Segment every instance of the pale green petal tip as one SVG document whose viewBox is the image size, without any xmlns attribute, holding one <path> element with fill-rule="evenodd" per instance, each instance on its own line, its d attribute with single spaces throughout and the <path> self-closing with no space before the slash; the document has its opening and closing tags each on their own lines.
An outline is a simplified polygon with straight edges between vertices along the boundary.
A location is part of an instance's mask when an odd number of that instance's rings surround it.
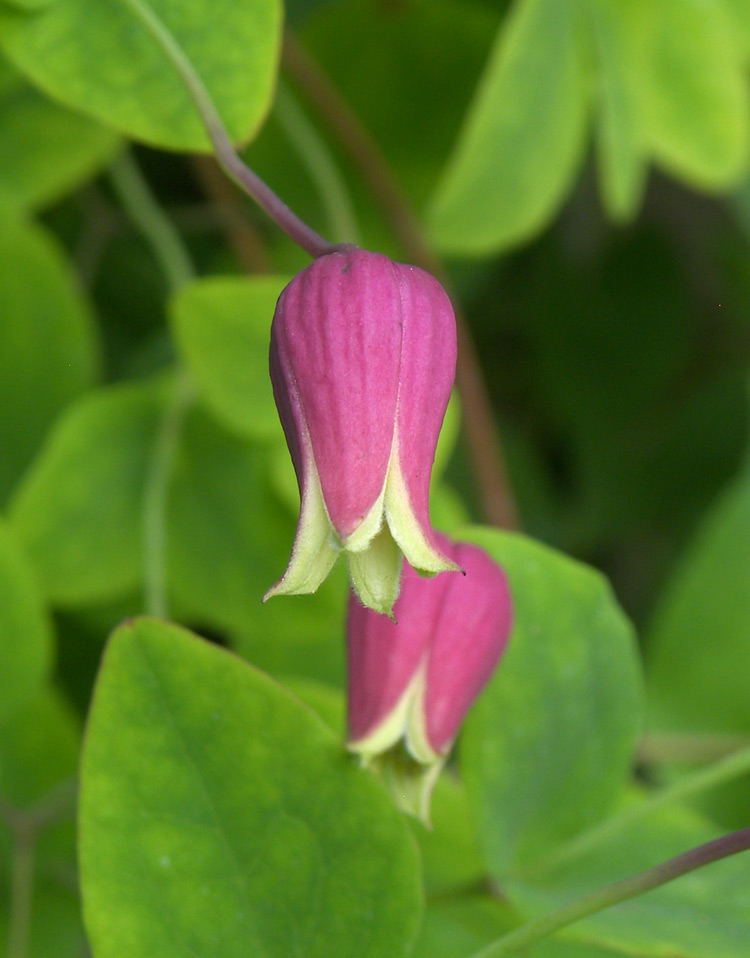
<svg viewBox="0 0 750 958">
<path fill-rule="evenodd" d="M 432 576 L 445 571 L 463 572 L 462 568 L 432 546 L 412 508 L 397 455 L 392 454 L 386 485 L 384 504 L 386 521 L 394 538 L 410 565 L 421 575 Z"/>
<path fill-rule="evenodd" d="M 362 603 L 375 611 L 392 617 L 392 610 L 399 593 L 402 554 L 387 527 L 383 526 L 370 542 L 369 546 L 361 552 L 347 552 L 347 561 L 352 588 Z"/>
<path fill-rule="evenodd" d="M 313 469 L 301 508 L 300 517 L 289 563 L 281 579 L 263 595 L 263 602 L 276 595 L 290 595 L 314 593 L 325 579 L 333 566 L 341 548 L 330 523 L 323 499 L 317 474 Z"/>
<path fill-rule="evenodd" d="M 373 771 L 379 776 L 390 792 L 397 806 L 403 811 L 420 820 L 426 828 L 431 828 L 430 811 L 432 793 L 442 770 L 445 760 L 441 758 L 428 765 L 418 762 L 399 745 L 389 751 L 372 759 L 369 764 Z"/>
</svg>

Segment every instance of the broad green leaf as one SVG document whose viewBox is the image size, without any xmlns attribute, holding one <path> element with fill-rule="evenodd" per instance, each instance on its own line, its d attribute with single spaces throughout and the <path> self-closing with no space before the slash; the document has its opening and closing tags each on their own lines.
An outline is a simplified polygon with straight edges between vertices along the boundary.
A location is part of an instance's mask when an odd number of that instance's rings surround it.
<svg viewBox="0 0 750 958">
<path fill-rule="evenodd" d="M 626 5 L 620 0 L 595 0 L 589 5 L 597 67 L 599 92 L 597 138 L 600 184 L 603 202 L 611 217 L 619 221 L 632 218 L 639 207 L 647 178 L 647 159 L 645 148 L 644 100 L 648 94 L 643 81 L 645 69 L 643 58 L 644 51 L 642 39 L 644 18 L 648 16 L 649 0 L 634 0 Z"/>
<path fill-rule="evenodd" d="M 289 278 L 271 277 L 215 277 L 195 281 L 182 288 L 172 304 L 172 319 L 178 349 L 206 404 L 228 428 L 252 438 L 279 437 L 281 433 L 268 374 L 268 356 L 270 327 L 277 299 Z"/>
<path fill-rule="evenodd" d="M 447 253 L 481 255 L 522 242 L 544 227 L 562 204 L 582 157 L 588 108 L 588 94 L 575 9 L 567 0 L 518 0 L 503 25 L 456 147 L 429 211 L 429 224 L 436 243 Z"/>
<path fill-rule="evenodd" d="M 17 707 L 0 722 L 0 794 L 15 807 L 27 809 L 32 807 L 64 782 L 76 774 L 80 734 L 77 724 L 68 705 L 54 689 L 46 686 Z"/>
<path fill-rule="evenodd" d="M 651 24 L 646 26 L 642 41 L 648 52 L 645 81 L 648 86 L 648 138 L 656 161 L 668 171 L 695 186 L 707 189 L 724 189 L 737 183 L 747 167 L 750 153 L 750 105 L 744 57 L 723 5 L 719 3 L 707 4 L 702 0 L 660 0 L 650 6 Z"/>
<path fill-rule="evenodd" d="M 564 935 L 577 934 L 591 942 L 629 955 L 678 958 L 745 958 L 747 950 L 750 861 L 746 852 L 703 867 L 648 893 L 605 910 L 573 925 Z M 511 878 L 504 887 L 512 902 L 530 917 L 540 916 L 583 895 L 640 872 L 718 836 L 717 828 L 693 813 L 678 807 L 657 810 L 617 831 L 604 833 L 602 840 L 585 843 L 578 855 L 566 857 L 555 867 L 523 880 Z"/>
<path fill-rule="evenodd" d="M 0 719 L 16 708 L 40 685 L 51 664 L 53 645 L 52 629 L 45 610 L 40 592 L 29 563 L 18 546 L 4 521 L 0 521 Z"/>
<path fill-rule="evenodd" d="M 107 600 L 134 589 L 141 579 L 143 543 L 143 495 L 162 407 L 160 384 L 146 383 L 104 389 L 86 396 L 68 409 L 58 423 L 12 499 L 9 514 L 12 527 L 34 563 L 44 593 L 52 602 L 65 606 Z"/>
<path fill-rule="evenodd" d="M 18 77 L 0 92 L 0 187 L 12 203 L 22 207 L 38 207 L 47 205 L 81 183 L 108 161 L 118 147 L 119 139 L 112 131 L 88 118 L 58 105 Z"/>
<path fill-rule="evenodd" d="M 514 606 L 514 626 L 506 652 L 494 676 L 467 719 L 460 756 L 469 795 L 477 813 L 480 838 L 489 870 L 498 878 L 541 857 L 606 814 L 627 778 L 642 717 L 641 675 L 632 629 L 600 574 L 544 546 L 520 536 L 475 527 L 461 535 L 485 548 L 508 574 Z"/>
<path fill-rule="evenodd" d="M 348 761 L 337 738 L 318 719 L 263 674 L 178 627 L 142 618 L 115 631 L 104 660 L 89 720 L 83 758 L 80 812 L 80 848 L 85 920 L 95 958 L 197 956 L 232 958 L 306 956 L 396 956 L 409 954 L 421 911 L 418 857 L 406 825 L 371 774 Z"/>
<path fill-rule="evenodd" d="M 274 0 L 184 0 L 179 4 L 158 0 L 56 0 L 31 14 L 0 4 L 0 43 L 13 65 L 50 96 L 134 138 L 170 150 L 207 150 L 208 140 L 185 87 L 144 22 L 141 12 L 160 21 L 187 55 L 207 87 L 233 140 L 246 140 L 256 131 L 270 103 L 280 35 L 280 5 Z"/>
<path fill-rule="evenodd" d="M 340 739 L 344 739 L 346 728 L 346 705 L 343 693 L 340 689 L 315 680 L 294 675 L 277 677 L 278 681 L 289 691 L 296 695 L 298 699 L 314 711 L 336 735 Z"/>
<path fill-rule="evenodd" d="M 98 346 L 88 304 L 74 282 L 71 271 L 56 243 L 42 228 L 9 216 L 4 216 L 0 236 L 0 450 L 0 501 L 4 500 L 30 461 L 59 411 L 93 382 L 98 368 Z"/>
<path fill-rule="evenodd" d="M 81 958 L 85 943 L 76 884 L 75 818 L 75 794 L 74 779 L 77 768 L 80 733 L 69 708 L 51 688 L 45 688 L 0 721 L 0 795 L 4 801 L 25 811 L 41 803 L 47 809 L 48 819 L 37 835 L 34 851 L 33 892 L 31 904 L 30 938 L 27 954 L 36 958 Z M 8 941 L 8 921 L 10 909 L 10 879 L 14 855 L 23 853 L 14 842 L 9 831 L 0 822 L 0 943 Z"/>
<path fill-rule="evenodd" d="M 731 29 L 735 31 L 737 36 L 741 42 L 743 51 L 746 57 L 750 54 L 750 7 L 745 0 L 723 0 L 723 4 L 727 12 L 731 19 Z"/>
<path fill-rule="evenodd" d="M 746 587 L 750 577 L 750 474 L 746 471 L 732 485 L 710 511 L 684 556 L 658 607 L 648 634 L 646 668 L 651 724 L 655 730 L 678 732 L 750 732 L 750 702 L 747 679 L 750 669 L 750 590 Z"/>
</svg>

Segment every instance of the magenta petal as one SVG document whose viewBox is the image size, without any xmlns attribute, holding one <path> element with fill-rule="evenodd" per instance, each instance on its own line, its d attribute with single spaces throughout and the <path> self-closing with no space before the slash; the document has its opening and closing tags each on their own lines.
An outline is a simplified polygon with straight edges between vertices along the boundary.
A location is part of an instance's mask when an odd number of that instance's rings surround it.
<svg viewBox="0 0 750 958">
<path fill-rule="evenodd" d="M 384 488 L 393 442 L 404 317 L 395 265 L 386 256 L 350 248 L 317 259 L 290 282 L 279 299 L 273 323 L 271 372 L 275 396 L 299 478 L 302 482 L 298 434 L 307 429 L 328 515 L 339 537 L 345 541 L 370 511 Z"/>
<path fill-rule="evenodd" d="M 394 608 L 394 620 L 366 608 L 350 593 L 347 623 L 348 719 L 348 740 L 353 743 L 363 740 L 377 732 L 378 727 L 387 720 L 414 679 L 426 654 L 440 604 L 440 590 L 424 590 L 433 581 L 420 578 L 412 569 L 406 567 L 403 574 L 401 592 Z M 394 737 L 398 739 L 405 729 L 400 728 Z"/>
<path fill-rule="evenodd" d="M 394 606 L 395 623 L 363 607 L 351 596 L 347 626 L 348 728 L 350 747 L 366 754 L 377 754 L 390 748 L 402 735 L 413 756 L 426 765 L 439 760 L 448 750 L 467 711 L 493 671 L 507 643 L 512 616 L 508 586 L 504 573 L 480 547 L 465 543 L 454 543 L 438 533 L 435 540 L 440 551 L 466 570 L 465 576 L 442 572 L 432 579 L 419 578 L 410 568 L 405 572 L 401 592 Z"/>
<path fill-rule="evenodd" d="M 438 438 L 455 375 L 457 347 L 455 318 L 450 300 L 440 284 L 429 274 L 413 266 L 395 264 L 399 274 L 403 313 L 408 319 L 404 326 L 401 362 L 401 375 L 397 419 L 399 465 L 412 511 L 425 538 L 436 551 L 440 551 L 430 524 L 428 510 L 430 477 Z"/>
<path fill-rule="evenodd" d="M 430 746 L 436 753 L 443 753 L 449 748 L 469 707 L 487 682 L 506 646 L 512 622 L 512 606 L 507 580 L 501 568 L 479 547 L 466 543 L 457 543 L 448 553 L 466 572 L 465 576 L 442 575 L 443 597 L 431 644 L 424 695 L 425 733 Z"/>
</svg>

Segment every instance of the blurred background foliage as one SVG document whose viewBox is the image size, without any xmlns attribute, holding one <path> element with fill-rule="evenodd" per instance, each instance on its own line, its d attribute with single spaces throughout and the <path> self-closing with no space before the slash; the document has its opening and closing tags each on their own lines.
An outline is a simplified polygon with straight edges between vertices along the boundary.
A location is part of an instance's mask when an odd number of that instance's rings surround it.
<svg viewBox="0 0 750 958">
<path fill-rule="evenodd" d="M 448 270 L 476 342 L 524 532 L 604 571 L 644 642 L 652 751 L 644 759 L 647 778 L 670 782 L 696 760 L 688 736 L 707 733 L 734 743 L 750 735 L 750 477 L 747 464 L 750 340 L 750 2 L 746 0 L 296 0 L 287 6 L 287 25 L 374 139 Z M 295 490 L 265 377 L 268 321 L 281 281 L 308 260 L 200 155 L 204 137 L 186 100 L 157 85 L 120 104 L 116 81 L 102 83 L 45 34 L 45 5 L 28 0 L 0 0 L 0 609 L 0 792 L 12 802 L 31 804 L 70 773 L 105 634 L 126 615 L 142 611 L 153 583 L 150 547 L 166 549 L 166 589 L 171 617 L 229 645 L 272 674 L 341 685 L 342 569 L 314 599 L 257 604 L 284 566 L 295 524 Z M 276 48 L 259 46 L 258 77 L 243 75 L 253 50 L 239 49 L 233 30 L 253 44 L 256 31 L 237 17 L 205 53 L 203 73 L 238 140 L 248 163 L 323 235 L 408 258 L 380 202 L 335 130 L 340 106 L 303 80 L 295 57 L 284 56 L 276 97 L 266 120 Z M 470 458 L 454 412 L 443 442 L 434 513 L 445 528 L 484 518 Z M 60 956 L 53 942 L 76 939 L 69 899 L 51 896 L 42 882 L 37 905 L 50 917 L 32 954 Z M 701 808 L 722 825 L 745 824 L 750 780 L 703 799 Z M 187 248 L 187 258 L 138 222 L 152 201 L 154 196 Z M 71 835 L 59 834 L 40 851 L 43 874 L 71 870 Z M 55 762 L 26 769 L 14 757 L 30 737 Z M 159 479 L 165 456 L 173 458 L 174 472 L 162 502 Z M 57 0 L 75 26 L 88 3 Z M 215 69 L 218 51 L 235 50 L 227 70 Z M 239 273 L 275 273 L 248 288 Z M 657 748 L 678 735 L 687 752 Z M 193 378 L 190 390 L 175 368 L 178 362 Z M 94 52 L 100 24 L 86 33 Z M 244 82 L 254 91 L 239 108 Z"/>
</svg>

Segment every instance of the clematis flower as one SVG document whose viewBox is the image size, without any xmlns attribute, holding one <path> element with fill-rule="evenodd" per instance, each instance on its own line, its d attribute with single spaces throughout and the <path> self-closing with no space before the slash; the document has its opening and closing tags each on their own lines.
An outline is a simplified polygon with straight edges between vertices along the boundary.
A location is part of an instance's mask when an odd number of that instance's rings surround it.
<svg viewBox="0 0 750 958">
<path fill-rule="evenodd" d="M 506 646 L 512 622 L 511 601 L 505 573 L 480 547 L 466 543 L 451 543 L 445 536 L 437 536 L 444 552 L 466 571 L 465 577 L 440 574 L 433 580 L 420 579 L 411 569 L 405 569 L 401 593 L 394 607 L 394 622 L 361 606 L 353 595 L 349 600 L 347 628 L 348 714 L 348 748 L 360 754 L 366 763 L 388 754 L 396 760 L 389 768 L 397 770 L 396 797 L 410 810 L 425 817 L 430 792 L 468 709 L 489 678 Z"/>
<path fill-rule="evenodd" d="M 381 255 L 346 246 L 317 260 L 293 278 L 280 295 L 271 329 L 270 370 L 274 395 L 298 480 L 301 507 L 291 558 L 283 577 L 263 596 L 315 592 L 342 551 L 346 554 L 352 586 L 362 602 L 376 611 L 389 613 L 398 594 L 402 556 L 424 576 L 459 568 L 442 550 L 428 521 L 429 482 L 437 440 L 455 374 L 456 327 L 449 299 L 437 280 L 416 267 L 398 264 Z"/>
</svg>

